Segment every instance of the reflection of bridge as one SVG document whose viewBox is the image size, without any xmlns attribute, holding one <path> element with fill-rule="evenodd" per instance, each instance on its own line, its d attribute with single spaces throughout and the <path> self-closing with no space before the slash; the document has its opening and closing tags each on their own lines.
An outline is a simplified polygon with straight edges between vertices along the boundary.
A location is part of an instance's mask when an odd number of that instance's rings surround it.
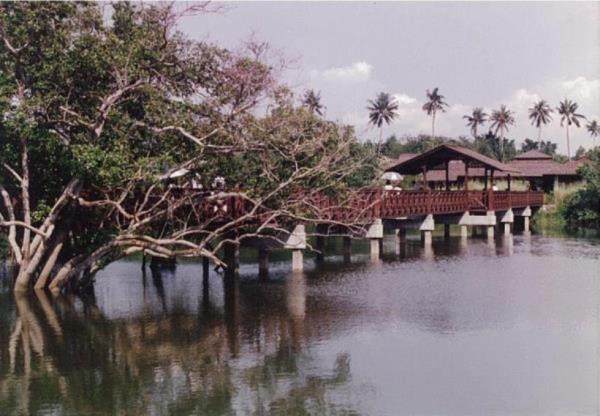
<svg viewBox="0 0 600 416">
<path fill-rule="evenodd" d="M 543 205 L 543 191 L 511 191 L 511 175 L 519 173 L 512 167 L 468 149 L 456 146 L 442 145 L 427 152 L 410 158 L 390 167 L 388 171 L 414 176 L 416 180 L 422 180 L 422 190 L 415 191 L 372 188 L 356 190 L 345 201 L 323 194 L 306 196 L 307 204 L 314 207 L 322 226 L 317 226 L 316 250 L 322 251 L 324 238 L 333 228 L 337 231 L 345 225 L 360 225 L 364 231 L 363 237 L 371 240 L 371 253 L 373 258 L 378 258 L 385 228 L 393 230 L 399 243 L 404 240 L 407 228 L 419 229 L 425 247 L 431 247 L 432 237 L 436 224 L 444 224 L 444 235 L 449 238 L 451 225 L 459 226 L 461 238 L 467 239 L 470 227 L 475 230 L 482 228 L 490 240 L 501 232 L 507 235 L 511 233 L 516 220 L 524 232 L 529 232 L 529 220 L 533 211 Z M 201 208 L 206 214 L 232 218 L 245 215 L 248 211 L 243 202 L 234 197 L 218 202 L 218 198 L 212 198 L 212 205 Z M 307 248 L 307 236 L 304 224 L 298 224 L 290 234 L 284 247 L 293 251 L 293 270 L 301 270 L 303 263 L 303 250 Z M 451 189 L 448 174 L 449 162 L 459 160 L 465 165 L 464 180 L 461 189 Z M 446 169 L 446 190 L 433 190 L 428 187 L 427 171 Z M 484 169 L 483 190 L 469 190 L 469 172 L 470 168 Z M 507 190 L 497 191 L 494 181 L 494 172 L 502 172 L 507 182 Z M 236 247 L 226 250 L 226 262 L 236 268 Z M 268 263 L 266 252 L 263 248 L 258 258 L 261 266 Z M 350 255 L 350 238 L 346 236 L 344 245 L 345 255 Z"/>
</svg>

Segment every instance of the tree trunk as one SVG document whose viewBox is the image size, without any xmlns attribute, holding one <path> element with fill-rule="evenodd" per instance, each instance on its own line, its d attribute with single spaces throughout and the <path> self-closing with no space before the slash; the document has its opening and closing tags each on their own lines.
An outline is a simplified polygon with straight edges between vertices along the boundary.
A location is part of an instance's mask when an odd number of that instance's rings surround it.
<svg viewBox="0 0 600 416">
<path fill-rule="evenodd" d="M 569 128 L 569 124 L 567 122 L 566 129 L 567 147 L 567 153 L 569 161 L 571 159 L 570 146 Z"/>
<path fill-rule="evenodd" d="M 88 255 L 81 255 L 74 258 L 65 263 L 62 268 L 58 271 L 56 275 L 49 285 L 49 289 L 54 292 L 59 292 L 64 285 L 72 278 L 78 275 L 87 269 L 93 270 L 97 270 L 96 264 L 99 260 L 108 255 L 116 248 L 114 241 L 98 248 L 92 253 Z"/>
<path fill-rule="evenodd" d="M 46 286 L 51 273 L 62 250 L 65 238 L 67 233 L 62 231 L 55 244 L 53 249 L 48 258 L 34 286 L 35 289 L 44 289 Z"/>
<path fill-rule="evenodd" d="M 382 139 L 382 127 L 381 125 L 380 130 L 379 141 L 377 147 L 377 152 L 376 152 L 378 157 L 379 157 L 381 149 Z"/>
<path fill-rule="evenodd" d="M 501 130 L 500 147 L 500 161 L 504 161 L 504 134 L 503 130 Z"/>
<path fill-rule="evenodd" d="M 542 128 L 540 125 L 538 128 L 538 150 L 541 150 L 541 140 L 542 142 L 541 138 Z"/>
<path fill-rule="evenodd" d="M 22 246 L 22 259 L 14 288 L 14 292 L 21 292 L 27 290 L 32 277 L 39 267 L 42 259 L 45 255 L 49 247 L 54 248 L 54 244 L 49 244 L 49 239 L 53 238 L 53 233 L 56 228 L 56 223 L 60 220 L 59 216 L 70 203 L 72 196 L 76 196 L 81 189 L 81 182 L 77 179 L 73 179 L 65 188 L 48 215 L 39 229 L 44 235 L 37 234 L 31 243 L 28 242 L 27 250 L 25 250 L 24 242 Z"/>
<path fill-rule="evenodd" d="M 434 134 L 435 130 L 434 128 L 435 122 L 435 110 L 432 114 L 432 133 L 431 138 L 433 139 L 435 136 L 435 132 Z"/>
<path fill-rule="evenodd" d="M 21 192 L 23 215 L 23 220 L 26 225 L 31 225 L 30 203 L 29 196 L 29 181 L 28 158 L 28 151 L 27 140 L 23 135 L 21 138 L 21 162 L 22 166 L 21 183 Z M 23 234 L 22 253 L 23 257 L 23 261 L 26 265 L 29 257 L 29 253 L 31 233 L 30 229 L 24 227 Z"/>
</svg>

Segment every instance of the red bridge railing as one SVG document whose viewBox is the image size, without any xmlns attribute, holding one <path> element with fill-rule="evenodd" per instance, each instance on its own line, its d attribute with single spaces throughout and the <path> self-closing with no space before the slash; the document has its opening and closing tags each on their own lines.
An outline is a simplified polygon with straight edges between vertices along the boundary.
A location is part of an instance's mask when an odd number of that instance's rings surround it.
<svg viewBox="0 0 600 416">
<path fill-rule="evenodd" d="M 487 190 L 489 191 L 435 191 L 431 190 L 419 191 L 403 191 L 366 189 L 358 191 L 342 206 L 336 205 L 328 198 L 328 205 L 322 205 L 322 211 L 326 214 L 326 219 L 343 222 L 362 220 L 367 221 L 377 218 L 398 218 L 416 215 L 439 214 L 459 214 L 467 211 L 474 212 L 497 211 L 543 205 L 543 192 L 533 191 L 516 191 L 506 192 Z"/>
<path fill-rule="evenodd" d="M 311 207 L 312 215 L 323 221 L 331 221 L 345 223 L 368 222 L 377 218 L 391 219 L 418 215 L 437 214 L 459 214 L 465 212 L 505 211 L 511 208 L 537 207 L 543 205 L 543 191 L 437 191 L 433 190 L 415 191 L 384 190 L 379 188 L 367 188 L 354 191 L 341 203 L 337 198 L 323 194 L 313 194 L 305 199 L 306 207 Z M 187 191 L 190 202 L 175 207 L 176 210 L 192 210 L 191 214 L 200 219 L 216 221 L 230 221 L 249 213 L 252 208 L 247 201 L 237 195 Z M 260 219 L 262 212 L 257 212 L 255 219 Z"/>
</svg>

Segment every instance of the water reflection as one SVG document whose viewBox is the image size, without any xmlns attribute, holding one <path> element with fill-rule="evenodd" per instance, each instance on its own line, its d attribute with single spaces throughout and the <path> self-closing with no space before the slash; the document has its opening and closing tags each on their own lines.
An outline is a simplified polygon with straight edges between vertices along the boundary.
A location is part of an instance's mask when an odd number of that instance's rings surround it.
<svg viewBox="0 0 600 416">
<path fill-rule="evenodd" d="M 435 237 L 429 256 L 417 240 L 408 240 L 397 253 L 394 240 L 385 241 L 382 259 L 373 265 L 367 250 L 355 252 L 349 265 L 340 254 L 325 257 L 322 266 L 302 273 L 289 273 L 287 263 L 274 262 L 268 279 L 259 279 L 255 265 L 241 265 L 241 279 L 228 279 L 211 272 L 207 277 L 198 263 L 180 263 L 175 270 L 154 269 L 143 275 L 137 262 L 117 262 L 99 276 L 94 295 L 88 298 L 50 297 L 43 292 L 15 298 L 7 289 L 0 293 L 0 414 L 195 414 L 218 415 L 243 414 L 449 414 L 513 414 L 528 409 L 524 414 L 597 414 L 599 281 L 598 241 L 589 240 L 558 240 L 506 235 L 497 239 L 492 247 L 485 238 L 463 244 L 460 238 L 445 241 Z"/>
</svg>

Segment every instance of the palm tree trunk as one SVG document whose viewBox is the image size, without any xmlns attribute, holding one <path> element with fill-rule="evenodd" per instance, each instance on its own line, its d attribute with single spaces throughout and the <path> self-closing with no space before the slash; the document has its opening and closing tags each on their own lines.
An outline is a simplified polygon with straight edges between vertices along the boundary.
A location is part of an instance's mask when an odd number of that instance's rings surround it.
<svg viewBox="0 0 600 416">
<path fill-rule="evenodd" d="M 504 129 L 501 129 L 500 148 L 500 161 L 503 161 L 504 159 Z"/>
<path fill-rule="evenodd" d="M 542 128 L 540 125 L 538 128 L 538 150 L 541 149 L 541 140 Z"/>
<path fill-rule="evenodd" d="M 569 124 L 567 122 L 566 129 L 567 147 L 567 153 L 569 161 L 571 159 L 570 146 L 569 128 Z"/>
<path fill-rule="evenodd" d="M 431 138 L 433 139 L 435 136 L 435 128 L 434 130 L 435 124 L 435 110 L 432 114 L 432 133 Z"/>
<path fill-rule="evenodd" d="M 377 147 L 377 151 L 376 153 L 379 158 L 380 154 L 382 141 L 382 127 L 381 125 L 380 130 L 379 139 Z"/>
</svg>

